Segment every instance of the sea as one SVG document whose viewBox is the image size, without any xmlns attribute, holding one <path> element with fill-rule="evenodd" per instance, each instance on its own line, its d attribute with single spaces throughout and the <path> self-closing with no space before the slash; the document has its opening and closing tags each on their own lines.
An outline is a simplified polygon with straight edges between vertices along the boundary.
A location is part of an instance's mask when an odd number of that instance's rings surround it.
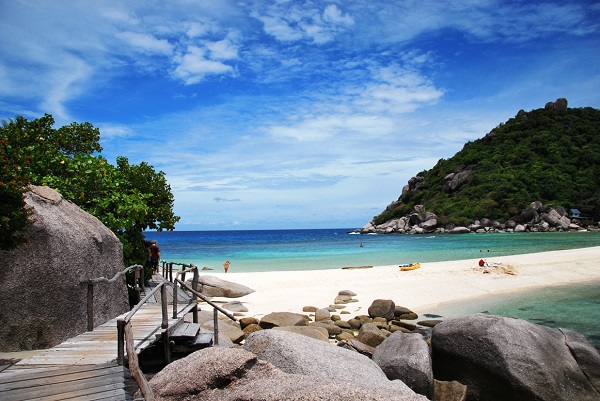
<svg viewBox="0 0 600 401">
<path fill-rule="evenodd" d="M 351 234 L 352 228 L 331 229 L 250 230 L 236 231 L 182 231 L 160 232 L 149 231 L 144 234 L 148 240 L 157 240 L 163 260 L 196 265 L 221 272 L 225 261 L 230 261 L 229 272 L 300 271 L 304 271 L 350 267 L 390 265 L 417 262 L 421 263 L 484 258 L 497 260 L 502 256 L 600 246 L 600 231 L 536 233 L 449 234 L 423 235 L 375 235 Z M 431 315 L 445 318 L 479 312 L 519 318 L 554 328 L 567 328 L 583 334 L 600 351 L 600 281 L 587 283 L 563 286 L 554 286 L 550 289 L 531 290 L 517 295 L 488 297 L 479 300 L 446 305 L 437 310 L 432 310 Z"/>
</svg>

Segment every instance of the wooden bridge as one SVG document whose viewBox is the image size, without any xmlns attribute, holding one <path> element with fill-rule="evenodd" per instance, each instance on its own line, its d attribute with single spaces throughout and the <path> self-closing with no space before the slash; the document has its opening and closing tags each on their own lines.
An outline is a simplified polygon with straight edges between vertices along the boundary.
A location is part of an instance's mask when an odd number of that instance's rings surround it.
<svg viewBox="0 0 600 401">
<path fill-rule="evenodd" d="M 31 358 L 22 360 L 0 372 L 0 401 L 46 400 L 134 400 L 133 395 L 139 388 L 144 396 L 137 400 L 150 400 L 154 397 L 139 366 L 138 354 L 150 348 L 160 349 L 164 364 L 171 362 L 171 354 L 174 350 L 185 353 L 213 345 L 213 333 L 201 333 L 197 315 L 199 297 L 212 304 L 216 320 L 218 311 L 235 320 L 231 315 L 202 296 L 197 290 L 198 270 L 195 266 L 164 262 L 162 275 L 154 275 L 149 287 L 143 287 L 143 275 L 139 278 L 140 265 L 136 270 L 136 283 L 142 282 L 140 294 L 144 298 L 129 312 L 95 327 L 88 321 L 88 331 L 49 349 L 41 351 Z M 184 283 L 187 272 L 194 274 L 191 287 Z M 182 265 L 182 270 L 173 275 L 173 265 Z M 90 312 L 90 291 L 88 286 L 88 316 Z M 93 310 L 93 288 L 94 282 L 90 282 L 92 295 L 91 302 Z M 163 276 L 170 277 L 172 281 L 166 280 Z M 105 279 L 97 282 L 112 282 Z M 184 319 L 190 313 L 192 318 Z M 168 313 L 169 305 L 173 313 Z M 116 281 L 118 275 L 111 280 Z"/>
</svg>

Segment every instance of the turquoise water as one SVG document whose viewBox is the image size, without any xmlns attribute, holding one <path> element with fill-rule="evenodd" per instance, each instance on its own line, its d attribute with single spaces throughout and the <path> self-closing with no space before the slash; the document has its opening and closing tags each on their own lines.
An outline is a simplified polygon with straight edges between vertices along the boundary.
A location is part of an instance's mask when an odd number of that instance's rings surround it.
<svg viewBox="0 0 600 401">
<path fill-rule="evenodd" d="M 468 259 L 479 259 L 483 254 L 487 258 L 537 252 L 600 246 L 600 232 L 536 233 L 436 235 L 348 235 L 348 229 L 326 229 L 322 230 L 292 230 L 185 232 L 146 232 L 146 238 L 158 240 L 163 260 L 194 264 L 200 267 L 206 266 L 217 271 L 223 271 L 223 262 L 228 259 L 231 263 L 230 272 L 256 272 L 261 271 L 335 269 L 347 266 L 383 265 Z M 584 334 L 593 345 L 600 350 L 600 282 L 549 288 L 537 291 L 501 296 L 447 306 L 443 309 L 431 312 L 447 317 L 457 316 L 465 313 L 486 312 L 498 315 L 517 317 L 547 326 L 567 328 Z"/>
<path fill-rule="evenodd" d="M 600 246 L 600 232 L 487 234 L 435 235 L 351 235 L 346 233 L 350 229 L 319 229 L 313 230 L 217 231 L 146 232 L 147 239 L 157 239 L 163 260 L 194 264 L 198 266 L 222 270 L 224 260 L 231 261 L 230 271 L 245 272 L 291 270 L 335 269 L 348 266 L 381 265 L 403 264 L 413 262 L 429 262 L 479 258 L 482 253 L 489 257 L 596 246 Z"/>
<path fill-rule="evenodd" d="M 584 334 L 590 343 L 600 351 L 600 281 L 577 284 L 556 286 L 528 291 L 524 293 L 508 294 L 482 298 L 475 301 L 457 303 L 445 305 L 431 312 L 446 318 L 454 317 L 470 313 L 488 313 L 494 315 L 513 317 L 554 328 L 566 328 Z"/>
</svg>

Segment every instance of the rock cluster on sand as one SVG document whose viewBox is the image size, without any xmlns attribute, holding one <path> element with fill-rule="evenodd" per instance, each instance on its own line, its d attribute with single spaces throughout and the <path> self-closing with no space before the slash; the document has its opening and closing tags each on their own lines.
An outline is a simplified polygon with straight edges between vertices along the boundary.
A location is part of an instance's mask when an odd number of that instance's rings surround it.
<svg viewBox="0 0 600 401">
<path fill-rule="evenodd" d="M 356 294 L 350 291 L 339 292 L 334 304 L 326 308 L 306 306 L 303 313 L 275 312 L 259 318 L 242 318 L 236 333 L 229 343 L 234 349 L 221 348 L 201 350 L 168 366 L 151 380 L 150 384 L 161 400 L 176 400 L 191 396 L 208 400 L 362 400 L 491 400 L 541 400 L 600 400 L 600 354 L 579 334 L 566 330 L 551 329 L 515 319 L 479 314 L 449 320 L 431 319 L 414 322 L 419 317 L 407 308 L 398 306 L 391 300 L 374 300 L 366 314 L 342 320 L 333 306 L 355 301 Z"/>
<path fill-rule="evenodd" d="M 527 400 L 574 399 L 591 400 L 600 394 L 600 355 L 582 336 L 570 331 L 549 329 L 518 320 L 484 315 L 472 315 L 465 318 L 444 320 L 435 315 L 425 315 L 426 319 L 419 320 L 419 316 L 408 308 L 396 305 L 392 299 L 375 299 L 364 314 L 342 318 L 345 306 L 358 301 L 354 291 L 342 290 L 333 298 L 333 303 L 327 306 L 307 305 L 301 313 L 273 312 L 260 318 L 242 317 L 238 323 L 219 321 L 220 334 L 228 338 L 219 341 L 220 346 L 241 347 L 257 356 L 260 365 L 270 363 L 269 372 L 279 375 L 283 384 L 288 379 L 297 381 L 283 386 L 298 394 L 299 399 L 314 399 L 316 393 L 299 391 L 295 384 L 314 381 L 319 392 L 325 394 L 323 399 L 379 399 L 379 390 L 402 383 L 402 389 L 393 392 L 397 397 L 388 399 L 412 399 L 418 395 L 439 401 L 462 400 Z M 223 399 L 260 399 L 264 393 L 245 393 L 264 378 L 256 376 L 254 364 L 241 374 L 240 384 L 212 390 Z M 349 392 L 336 380 L 351 381 L 361 392 Z M 535 386 L 538 377 L 553 381 L 556 375 L 556 386 Z M 202 311 L 203 327 L 209 328 L 212 314 Z M 323 379 L 329 383 L 332 393 L 322 390 Z M 560 355 L 561 363 L 550 366 L 555 355 Z M 273 391 L 273 399 L 291 393 Z M 288 374 L 303 376 L 289 379 Z M 380 382 L 382 374 L 388 381 Z M 236 308 L 244 307 L 236 301 Z M 256 382 L 247 382 L 253 376 Z M 357 360 L 362 367 L 356 368 Z M 347 366 L 354 366 L 349 372 Z"/>
</svg>

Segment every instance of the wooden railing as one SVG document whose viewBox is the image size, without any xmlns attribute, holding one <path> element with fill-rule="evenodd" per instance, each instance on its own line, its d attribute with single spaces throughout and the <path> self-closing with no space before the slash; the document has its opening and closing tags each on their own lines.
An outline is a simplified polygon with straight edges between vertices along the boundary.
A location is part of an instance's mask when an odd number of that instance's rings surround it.
<svg viewBox="0 0 600 401">
<path fill-rule="evenodd" d="M 135 272 L 134 289 L 137 295 L 136 300 L 138 303 L 140 300 L 140 293 L 144 287 L 144 270 L 142 265 L 133 265 L 116 274 L 110 279 L 103 277 L 96 278 L 80 282 L 80 285 L 87 285 L 87 331 L 93 331 L 94 325 L 94 286 L 98 284 L 111 284 L 117 281 L 122 276 L 132 270 L 136 271 Z"/>
<path fill-rule="evenodd" d="M 135 348 L 133 332 L 131 320 L 135 314 L 157 291 L 161 291 L 162 320 L 161 325 L 162 329 L 168 329 L 168 314 L 166 285 L 171 283 L 164 281 L 155 286 L 124 318 L 117 320 L 117 362 L 120 366 L 124 364 L 124 355 L 125 347 L 129 360 L 129 370 L 136 381 L 146 401 L 150 401 L 154 399 L 153 392 L 139 366 L 139 362 Z M 169 345 L 167 340 L 165 347 L 167 353 Z"/>
<path fill-rule="evenodd" d="M 163 275 L 168 276 L 170 281 L 174 284 L 173 303 L 173 318 L 177 319 L 178 298 L 176 289 L 178 285 L 192 294 L 193 302 L 197 303 L 198 297 L 213 307 L 213 323 L 214 329 L 213 344 L 218 347 L 219 343 L 218 313 L 221 313 L 233 321 L 236 321 L 236 318 L 228 312 L 220 307 L 198 291 L 199 269 L 193 264 L 188 264 L 173 262 L 169 262 L 163 261 Z M 193 277 L 191 282 L 191 286 L 186 283 L 185 277 L 189 273 L 193 273 Z M 197 307 L 193 311 L 193 322 L 198 323 Z M 172 266 L 181 266 L 181 270 L 174 270 Z"/>
<path fill-rule="evenodd" d="M 192 299 L 188 302 L 195 305 L 190 312 L 193 314 L 193 322 L 198 324 L 198 309 L 197 304 L 199 298 L 213 307 L 213 315 L 214 331 L 213 342 L 214 346 L 219 346 L 218 312 L 222 313 L 230 319 L 236 321 L 235 317 L 214 303 L 198 291 L 199 274 L 197 265 L 162 261 L 162 276 L 169 279 L 160 282 L 140 300 L 139 295 L 144 286 L 144 280 L 143 265 L 133 265 L 115 275 L 112 279 L 100 278 L 85 281 L 81 283 L 88 285 L 88 330 L 93 330 L 93 301 L 94 285 L 101 283 L 114 283 L 117 279 L 131 270 L 135 270 L 135 288 L 138 295 L 138 302 L 125 317 L 117 320 L 117 363 L 123 366 L 126 349 L 129 360 L 129 370 L 139 386 L 144 398 L 148 401 L 154 398 L 152 390 L 139 366 L 138 358 L 135 348 L 133 332 L 131 321 L 133 317 L 156 292 L 161 291 L 161 305 L 162 317 L 161 328 L 165 330 L 163 334 L 165 361 L 170 362 L 170 355 L 168 309 L 167 285 L 173 286 L 173 300 L 172 319 L 178 319 L 178 286 L 192 294 Z M 190 287 L 185 281 L 185 276 L 189 273 L 193 274 Z M 172 266 L 181 266 L 180 270 L 174 270 Z"/>
</svg>

